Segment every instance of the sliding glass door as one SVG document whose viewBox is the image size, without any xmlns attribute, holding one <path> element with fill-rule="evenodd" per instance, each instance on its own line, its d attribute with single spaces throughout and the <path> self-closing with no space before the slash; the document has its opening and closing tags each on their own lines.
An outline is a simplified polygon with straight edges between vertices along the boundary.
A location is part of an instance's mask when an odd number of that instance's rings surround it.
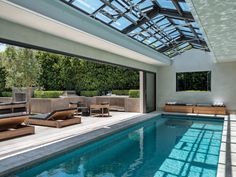
<svg viewBox="0 0 236 177">
<path fill-rule="evenodd" d="M 146 109 L 145 113 L 146 112 L 151 112 L 156 110 L 156 74 L 154 73 L 144 72 L 144 101 Z"/>
</svg>

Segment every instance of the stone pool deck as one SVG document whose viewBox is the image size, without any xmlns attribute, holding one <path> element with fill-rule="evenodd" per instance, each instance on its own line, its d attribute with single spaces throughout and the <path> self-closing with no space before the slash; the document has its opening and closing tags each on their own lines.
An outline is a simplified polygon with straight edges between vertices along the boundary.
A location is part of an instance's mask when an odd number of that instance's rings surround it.
<svg viewBox="0 0 236 177">
<path fill-rule="evenodd" d="M 226 116 L 224 121 L 224 125 L 222 139 L 220 152 L 220 156 L 219 160 L 218 167 L 217 177 L 235 177 L 236 175 L 236 115 L 231 114 L 230 116 Z"/>
</svg>

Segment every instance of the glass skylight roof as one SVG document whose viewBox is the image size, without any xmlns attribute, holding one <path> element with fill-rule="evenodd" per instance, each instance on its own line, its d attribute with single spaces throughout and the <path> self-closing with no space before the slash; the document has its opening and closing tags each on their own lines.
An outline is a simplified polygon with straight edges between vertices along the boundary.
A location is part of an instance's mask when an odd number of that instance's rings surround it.
<svg viewBox="0 0 236 177">
<path fill-rule="evenodd" d="M 194 19 L 187 4 L 186 4 L 184 0 L 60 0 L 65 3 L 65 4 L 85 13 L 95 19 L 113 28 L 146 45 L 157 51 L 161 52 L 169 57 L 173 57 L 189 49 L 194 48 L 209 51 L 206 42 L 204 41 L 202 33 Z"/>
</svg>

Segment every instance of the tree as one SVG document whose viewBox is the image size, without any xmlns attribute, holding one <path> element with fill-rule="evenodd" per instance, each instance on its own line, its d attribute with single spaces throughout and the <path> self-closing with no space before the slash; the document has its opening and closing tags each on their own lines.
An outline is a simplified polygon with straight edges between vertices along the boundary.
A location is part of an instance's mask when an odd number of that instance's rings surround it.
<svg viewBox="0 0 236 177">
<path fill-rule="evenodd" d="M 3 92 L 5 90 L 6 86 L 6 70 L 4 66 L 2 64 L 2 53 L 0 53 L 0 92 Z"/>
<path fill-rule="evenodd" d="M 34 51 L 30 49 L 14 47 L 12 46 L 7 46 L 6 50 L 3 53 L 3 63 L 2 63 L 6 70 L 6 85 L 8 88 L 15 87 L 31 87 L 37 85 L 37 81 L 39 73 L 39 68 L 40 66 L 34 55 Z"/>
</svg>

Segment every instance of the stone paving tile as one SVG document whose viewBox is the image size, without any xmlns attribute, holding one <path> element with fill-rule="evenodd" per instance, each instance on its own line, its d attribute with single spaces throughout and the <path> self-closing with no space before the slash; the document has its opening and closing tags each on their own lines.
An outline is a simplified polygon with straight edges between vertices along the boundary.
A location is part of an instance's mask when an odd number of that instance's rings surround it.
<svg viewBox="0 0 236 177">
<path fill-rule="evenodd" d="M 236 176 L 236 115 L 230 115 L 229 117 L 225 117 L 223 132 L 221 147 L 219 161 L 218 168 L 217 177 L 231 177 Z"/>
</svg>

